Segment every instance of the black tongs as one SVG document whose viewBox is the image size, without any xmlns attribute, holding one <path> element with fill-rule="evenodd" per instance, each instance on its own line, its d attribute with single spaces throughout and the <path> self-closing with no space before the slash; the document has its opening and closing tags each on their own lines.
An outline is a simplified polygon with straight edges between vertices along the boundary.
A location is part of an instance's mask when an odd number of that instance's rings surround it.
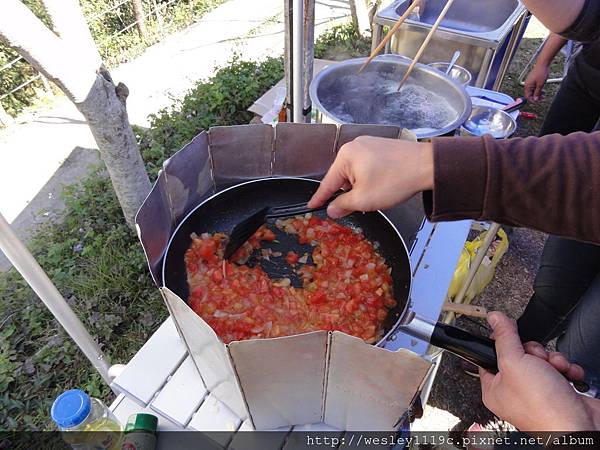
<svg viewBox="0 0 600 450">
<path fill-rule="evenodd" d="M 224 258 L 229 259 L 267 220 L 285 217 L 289 217 L 326 209 L 331 202 L 345 191 L 338 191 L 328 200 L 321 206 L 317 208 L 308 208 L 306 202 L 276 207 L 265 207 L 254 213 L 236 225 L 233 228 L 224 252 Z"/>
</svg>

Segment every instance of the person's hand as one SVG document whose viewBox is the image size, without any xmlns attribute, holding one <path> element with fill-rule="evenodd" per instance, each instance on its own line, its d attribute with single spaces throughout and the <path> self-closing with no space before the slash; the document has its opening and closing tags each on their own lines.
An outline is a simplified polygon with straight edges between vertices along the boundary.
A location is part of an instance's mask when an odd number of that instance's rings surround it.
<svg viewBox="0 0 600 450">
<path fill-rule="evenodd" d="M 482 392 L 482 399 L 487 408 L 502 419 L 509 422 L 522 431 L 565 431 L 570 432 L 600 429 L 600 400 L 587 397 L 577 394 L 566 378 L 581 379 L 583 372 L 580 367 L 569 363 L 562 355 L 548 353 L 531 343 L 526 344 L 527 352 L 520 340 L 515 322 L 498 312 L 493 312 L 488 315 L 488 320 L 494 331 L 499 371 L 497 375 L 480 368 L 480 377 Z"/>
<path fill-rule="evenodd" d="M 560 352 L 548 352 L 541 343 L 530 341 L 522 345 L 526 353 L 540 358 L 548 362 L 566 378 L 571 381 L 583 381 L 585 376 L 584 369 L 579 365 L 569 362 L 567 358 Z"/>
<path fill-rule="evenodd" d="M 337 218 L 347 215 L 354 211 L 372 211 L 391 207 L 408 199 L 421 190 L 433 189 L 433 154 L 432 145 L 400 140 L 362 136 L 342 146 L 334 162 L 321 183 L 319 188 L 308 203 L 309 208 L 319 207 L 337 191 L 342 188 L 350 191 L 337 197 L 328 207 L 327 212 L 330 217 Z"/>
<path fill-rule="evenodd" d="M 534 65 L 525 82 L 524 89 L 524 94 L 528 101 L 536 102 L 540 100 L 542 94 L 542 90 L 549 76 L 549 65 L 538 63 Z"/>
</svg>

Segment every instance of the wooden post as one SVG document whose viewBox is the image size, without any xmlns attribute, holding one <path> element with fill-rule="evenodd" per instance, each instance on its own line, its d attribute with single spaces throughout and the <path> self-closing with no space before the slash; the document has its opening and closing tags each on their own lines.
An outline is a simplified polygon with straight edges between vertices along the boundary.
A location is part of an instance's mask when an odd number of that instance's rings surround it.
<svg viewBox="0 0 600 450">
<path fill-rule="evenodd" d="M 143 7 L 142 0 L 132 0 L 132 2 L 136 24 L 140 36 L 143 40 L 146 38 L 147 34 L 145 23 L 144 11 Z"/>
<path fill-rule="evenodd" d="M 163 17 L 160 10 L 160 6 L 158 5 L 156 0 L 152 0 L 154 13 L 155 13 L 157 21 L 159 31 L 162 35 L 163 29 Z"/>
<path fill-rule="evenodd" d="M 303 108 L 306 113 L 304 118 L 307 123 L 311 123 L 311 108 L 312 104 L 309 93 L 309 87 L 313 77 L 314 65 L 314 42 L 315 20 L 315 0 L 304 0 L 304 76 L 304 103 Z"/>
</svg>

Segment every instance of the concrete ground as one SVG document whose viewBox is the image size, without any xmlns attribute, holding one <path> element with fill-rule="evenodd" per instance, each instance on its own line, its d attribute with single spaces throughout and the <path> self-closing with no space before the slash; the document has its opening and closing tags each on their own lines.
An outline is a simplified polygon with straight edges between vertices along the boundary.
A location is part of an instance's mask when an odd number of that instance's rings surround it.
<svg viewBox="0 0 600 450">
<path fill-rule="evenodd" d="M 218 67 L 226 64 L 235 52 L 245 59 L 256 59 L 283 54 L 283 2 L 279 0 L 230 0 L 206 15 L 198 22 L 150 47 L 139 57 L 112 70 L 115 82 L 124 82 L 129 88 L 128 108 L 130 121 L 134 125 L 149 126 L 148 115 L 172 104 L 174 99 L 181 98 L 197 81 L 211 76 Z M 53 215 L 51 211 L 63 208 L 58 194 L 61 186 L 75 181 L 87 172 L 89 164 L 99 159 L 94 153 L 96 144 L 83 118 L 72 103 L 63 97 L 57 97 L 51 106 L 19 119 L 17 124 L 0 131 L 0 211 L 16 230 L 19 236 L 26 239 L 31 229 Z M 348 19 L 350 12 L 347 0 L 318 0 L 316 8 L 316 33 L 322 32 L 334 22 Z M 4 270 L 10 265 L 0 252 L 0 270 Z M 89 149 L 85 157 L 76 149 Z M 69 166 L 69 170 L 59 170 L 64 162 Z"/>
</svg>

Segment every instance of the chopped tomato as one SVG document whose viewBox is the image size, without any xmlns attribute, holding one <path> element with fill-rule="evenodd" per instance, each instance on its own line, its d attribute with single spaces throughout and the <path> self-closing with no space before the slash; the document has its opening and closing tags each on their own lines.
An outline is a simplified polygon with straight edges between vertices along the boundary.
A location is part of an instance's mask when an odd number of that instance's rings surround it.
<svg viewBox="0 0 600 450">
<path fill-rule="evenodd" d="M 327 297 L 325 293 L 323 292 L 314 292 L 310 297 L 310 303 L 315 304 L 319 304 L 324 303 L 327 301 Z"/>
<path fill-rule="evenodd" d="M 253 251 L 260 248 L 262 241 L 272 241 L 276 239 L 274 231 L 263 225 L 236 253 L 232 259 L 238 264 L 223 261 L 223 253 L 227 238 L 222 232 L 202 237 L 193 236 L 191 245 L 185 256 L 190 292 L 189 304 L 192 309 L 203 318 L 226 343 L 236 340 L 284 336 L 318 330 L 339 330 L 373 343 L 382 336 L 382 326 L 389 309 L 396 305 L 392 292 L 392 279 L 384 260 L 362 234 L 331 220 L 312 215 L 295 217 L 277 222 L 277 226 L 281 231 L 296 235 L 299 242 L 313 245 L 312 258 L 313 264 L 298 264 L 299 254 L 289 251 L 286 256 L 287 263 L 297 266 L 295 270 L 303 281 L 303 287 L 299 289 L 291 286 L 288 280 L 271 280 L 260 266 L 249 267 L 244 263 Z"/>
<path fill-rule="evenodd" d="M 205 259 L 205 260 L 209 260 L 214 254 L 216 245 L 214 241 L 213 241 L 208 240 L 203 242 L 198 251 L 199 256 Z"/>
<path fill-rule="evenodd" d="M 321 220 L 321 219 L 316 216 L 311 216 L 309 220 L 308 224 L 310 227 L 314 227 L 320 224 Z"/>
<path fill-rule="evenodd" d="M 289 264 L 293 265 L 297 263 L 299 259 L 299 258 L 298 254 L 292 251 L 291 251 L 287 253 L 286 260 L 288 263 Z"/>
</svg>

